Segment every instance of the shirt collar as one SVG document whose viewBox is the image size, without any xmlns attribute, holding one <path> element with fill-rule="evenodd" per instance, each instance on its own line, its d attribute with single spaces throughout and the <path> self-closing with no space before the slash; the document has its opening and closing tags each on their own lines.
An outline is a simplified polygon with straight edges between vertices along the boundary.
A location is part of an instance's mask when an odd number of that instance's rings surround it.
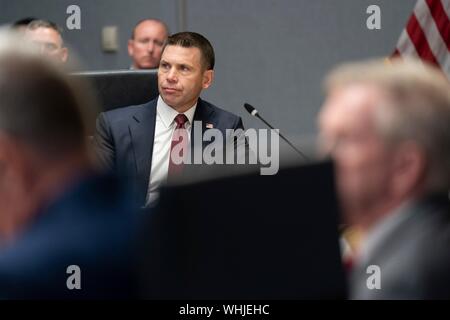
<svg viewBox="0 0 450 320">
<path fill-rule="evenodd" d="M 163 123 L 166 128 L 170 127 L 174 122 L 175 117 L 179 114 L 177 111 L 165 103 L 161 96 L 158 97 L 157 106 L 157 113 L 161 119 Z M 193 106 L 183 113 L 187 118 L 189 124 L 192 124 L 197 105 L 197 101 Z"/>
</svg>

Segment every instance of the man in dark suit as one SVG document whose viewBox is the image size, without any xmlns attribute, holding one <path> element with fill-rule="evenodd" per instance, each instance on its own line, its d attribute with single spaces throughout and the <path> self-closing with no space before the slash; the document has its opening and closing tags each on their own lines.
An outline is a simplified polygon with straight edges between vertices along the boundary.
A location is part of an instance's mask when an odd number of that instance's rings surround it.
<svg viewBox="0 0 450 320">
<path fill-rule="evenodd" d="M 139 205 L 150 204 L 158 197 L 158 187 L 167 180 L 167 176 L 180 171 L 172 157 L 175 146 L 190 139 L 190 150 L 201 149 L 209 143 L 202 140 L 203 134 L 213 128 L 219 130 L 224 137 L 231 136 L 227 129 L 243 129 L 242 119 L 199 98 L 201 92 L 212 84 L 214 73 L 214 51 L 208 40 L 199 34 L 191 32 L 181 32 L 169 37 L 163 52 L 158 72 L 158 88 L 160 94 L 158 98 L 143 105 L 125 107 L 100 114 L 97 120 L 97 130 L 95 142 L 100 158 L 105 167 L 112 169 L 128 179 Z M 201 144 L 196 143 L 200 137 Z M 195 130 L 196 123 L 199 130 Z M 187 157 L 186 153 L 180 156 Z M 185 137 L 179 139 L 180 135 Z"/>
<path fill-rule="evenodd" d="M 93 105 L 83 98 L 69 78 L 52 63 L 24 43 L 9 34 L 0 33 L 0 220 L 0 299 L 85 298 L 109 298 L 130 297 L 134 296 L 133 263 L 133 237 L 138 224 L 136 211 L 132 209 L 131 201 L 115 178 L 96 173 L 86 138 L 87 126 L 85 122 L 86 114 Z"/>
<path fill-rule="evenodd" d="M 450 211 L 449 195 L 450 185 L 450 87 L 448 81 L 440 71 L 418 62 L 392 61 L 389 65 L 381 61 L 346 65 L 334 71 L 327 79 L 328 96 L 320 116 L 320 127 L 323 148 L 331 153 L 336 162 L 337 184 L 343 212 L 348 223 L 362 231 L 364 236 L 355 257 L 350 279 L 350 297 L 354 299 L 450 299 Z"/>
</svg>

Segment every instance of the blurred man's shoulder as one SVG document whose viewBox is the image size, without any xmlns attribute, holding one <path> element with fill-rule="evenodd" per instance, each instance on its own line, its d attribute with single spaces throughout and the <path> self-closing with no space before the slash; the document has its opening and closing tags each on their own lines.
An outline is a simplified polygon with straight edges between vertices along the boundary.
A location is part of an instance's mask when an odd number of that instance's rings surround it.
<svg viewBox="0 0 450 320">
<path fill-rule="evenodd" d="M 121 107 L 106 111 L 102 112 L 103 116 L 107 118 L 111 122 L 131 118 L 134 116 L 144 112 L 144 113 L 156 108 L 157 103 L 157 99 L 155 99 L 145 103 L 137 105 L 132 105 Z"/>
</svg>

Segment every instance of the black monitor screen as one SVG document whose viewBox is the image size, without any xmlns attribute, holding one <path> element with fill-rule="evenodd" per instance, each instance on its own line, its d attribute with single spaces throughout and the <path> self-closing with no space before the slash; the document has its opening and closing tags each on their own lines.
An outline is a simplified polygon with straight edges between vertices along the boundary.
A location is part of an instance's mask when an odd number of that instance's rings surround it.
<svg viewBox="0 0 450 320">
<path fill-rule="evenodd" d="M 338 229 L 338 213 L 335 195 L 332 162 L 322 162 L 307 165 L 282 169 L 274 176 L 262 176 L 255 173 L 163 188 L 158 206 L 150 211 L 144 234 L 144 247 L 143 280 L 145 298 L 170 299 L 331 299 L 345 297 L 345 284 L 340 255 Z"/>
</svg>

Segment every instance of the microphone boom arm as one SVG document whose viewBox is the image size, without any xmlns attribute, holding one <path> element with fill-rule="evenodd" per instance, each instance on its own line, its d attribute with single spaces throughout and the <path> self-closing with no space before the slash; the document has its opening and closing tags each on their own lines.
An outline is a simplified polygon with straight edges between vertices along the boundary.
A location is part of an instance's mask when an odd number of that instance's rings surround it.
<svg viewBox="0 0 450 320">
<path fill-rule="evenodd" d="M 247 104 L 244 104 L 245 109 L 252 115 L 258 118 L 265 124 L 270 128 L 274 130 L 277 130 L 264 119 L 261 117 L 256 109 L 250 105 L 246 103 Z M 289 140 L 282 135 L 278 130 L 277 132 L 280 137 L 291 147 L 301 156 L 307 161 L 309 161 L 309 158 L 292 144 Z"/>
</svg>

